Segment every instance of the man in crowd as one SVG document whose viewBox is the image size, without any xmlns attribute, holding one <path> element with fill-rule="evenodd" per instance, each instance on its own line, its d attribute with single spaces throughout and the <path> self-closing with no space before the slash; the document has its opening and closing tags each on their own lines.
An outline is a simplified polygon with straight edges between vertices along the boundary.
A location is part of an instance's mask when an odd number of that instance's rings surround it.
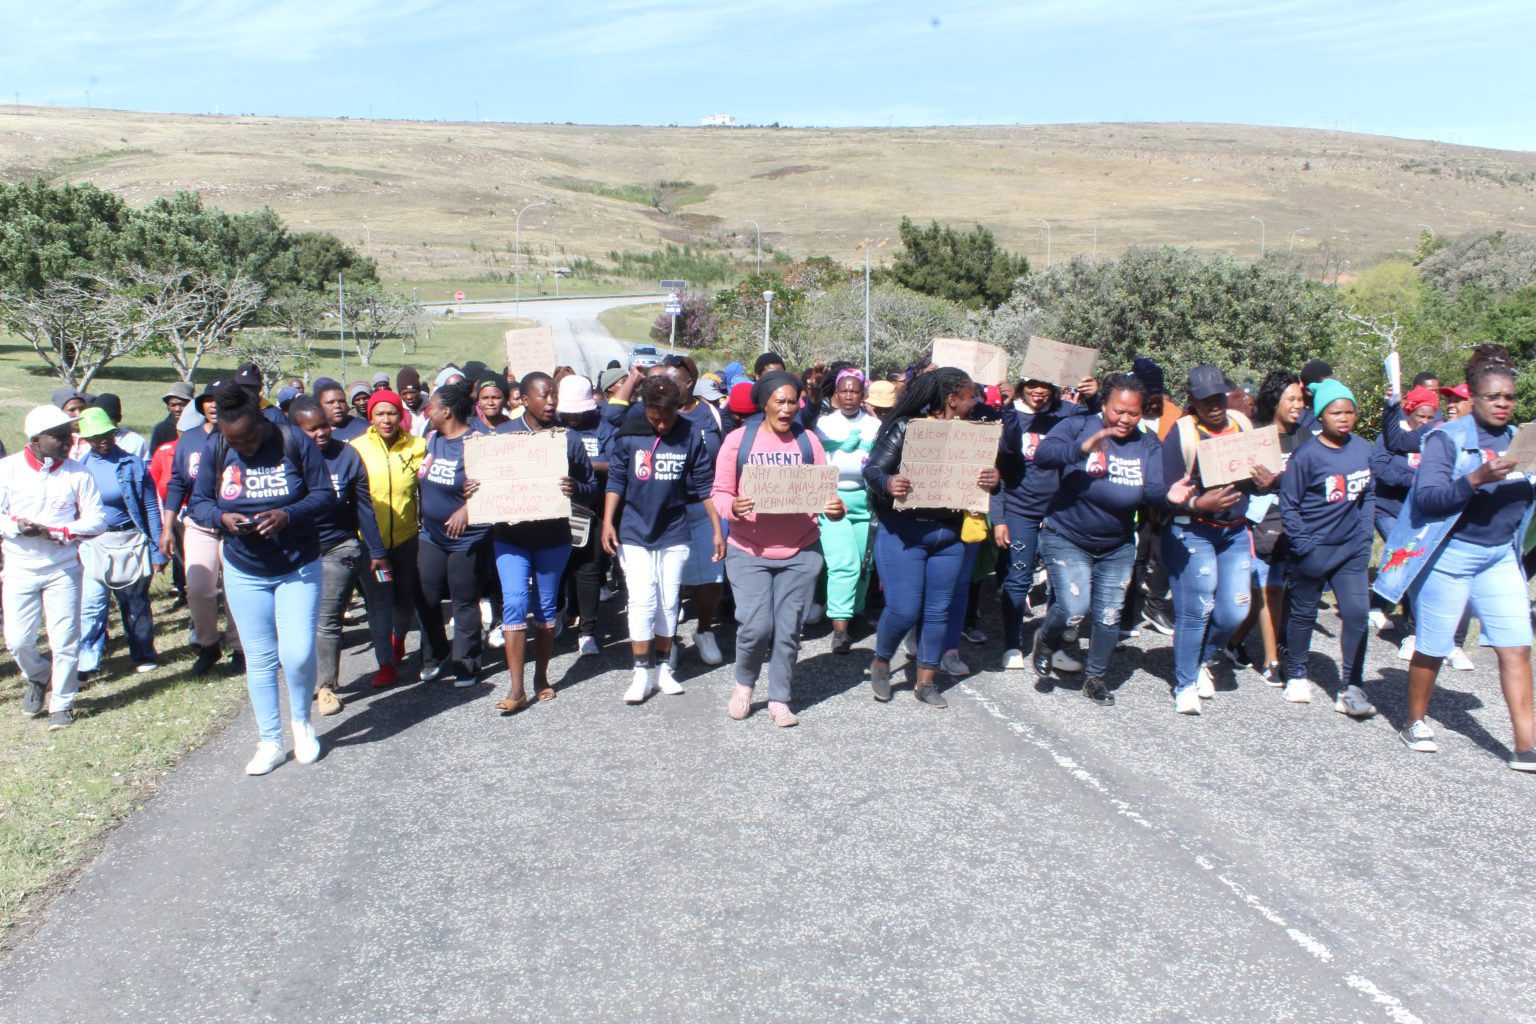
<svg viewBox="0 0 1536 1024">
<path fill-rule="evenodd" d="M 193 384 L 179 380 L 171 385 L 161 398 L 167 409 L 167 416 L 156 423 L 152 431 L 149 447 L 152 454 L 160 450 L 161 446 L 178 438 L 177 424 L 183 412 L 194 396 Z"/>
</svg>

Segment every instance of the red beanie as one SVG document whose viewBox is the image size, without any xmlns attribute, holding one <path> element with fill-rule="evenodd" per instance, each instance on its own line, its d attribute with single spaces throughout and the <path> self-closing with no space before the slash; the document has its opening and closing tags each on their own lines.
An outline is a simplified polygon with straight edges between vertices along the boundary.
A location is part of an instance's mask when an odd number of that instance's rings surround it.
<svg viewBox="0 0 1536 1024">
<path fill-rule="evenodd" d="M 759 411 L 756 405 L 752 401 L 751 394 L 754 384 L 750 381 L 743 381 L 734 385 L 730 391 L 727 406 L 732 413 L 740 417 L 751 416 Z"/>
<path fill-rule="evenodd" d="M 395 392 L 386 388 L 373 392 L 368 401 L 366 407 L 367 415 L 370 420 L 375 407 L 380 404 L 389 404 L 394 406 L 399 412 L 404 413 L 406 408 L 402 398 Z"/>
</svg>

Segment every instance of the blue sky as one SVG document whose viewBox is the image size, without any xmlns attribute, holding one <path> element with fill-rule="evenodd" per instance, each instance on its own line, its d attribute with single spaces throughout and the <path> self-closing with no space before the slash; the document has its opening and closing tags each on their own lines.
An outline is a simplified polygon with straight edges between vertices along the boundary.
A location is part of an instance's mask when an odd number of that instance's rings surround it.
<svg viewBox="0 0 1536 1024">
<path fill-rule="evenodd" d="M 6 39 L 0 65 L 0 101 L 92 106 L 165 111 L 587 123 L 690 124 L 715 111 L 735 114 L 742 122 L 840 126 L 1119 121 L 1213 121 L 1330 128 L 1536 151 L 1535 75 L 1536 3 L 1531 0 L 1333 0 L 1187 0 L 1160 4 L 1134 0 L 1043 0 L 1036 2 L 861 0 L 545 0 L 539 3 L 450 0 L 52 0 L 0 0 Z"/>
</svg>

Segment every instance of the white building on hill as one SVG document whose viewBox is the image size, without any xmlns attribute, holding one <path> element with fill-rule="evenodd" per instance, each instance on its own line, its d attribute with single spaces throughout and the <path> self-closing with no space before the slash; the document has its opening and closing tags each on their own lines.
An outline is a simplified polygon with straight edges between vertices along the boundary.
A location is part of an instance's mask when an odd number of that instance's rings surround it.
<svg viewBox="0 0 1536 1024">
<path fill-rule="evenodd" d="M 737 122 L 734 115 L 719 113 L 706 116 L 702 120 L 700 125 L 707 126 L 735 126 Z"/>
</svg>

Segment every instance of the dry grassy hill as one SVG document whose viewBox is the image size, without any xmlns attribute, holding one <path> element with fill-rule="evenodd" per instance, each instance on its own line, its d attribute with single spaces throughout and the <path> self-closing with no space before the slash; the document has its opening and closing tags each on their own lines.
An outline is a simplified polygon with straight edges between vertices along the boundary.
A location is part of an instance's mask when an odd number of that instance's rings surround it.
<svg viewBox="0 0 1536 1024">
<path fill-rule="evenodd" d="M 329 230 L 362 247 L 366 232 L 387 276 L 401 279 L 447 279 L 510 269 L 515 211 L 530 200 L 552 203 L 524 215 L 522 236 L 530 264 L 602 257 L 610 250 L 650 251 L 668 241 L 718 244 L 750 259 L 756 219 L 768 244 L 796 256 L 827 254 L 853 263 L 861 238 L 891 236 L 900 217 L 986 223 L 1006 245 L 1043 262 L 1046 219 L 1055 260 L 1093 250 L 1110 254 L 1132 244 L 1169 243 L 1257 256 L 1261 217 L 1272 249 L 1294 243 L 1320 273 L 1411 247 L 1421 223 L 1444 235 L 1491 227 L 1536 232 L 1536 154 L 1320 131 L 1219 125 L 1135 124 L 905 129 L 727 129 L 442 123 L 200 116 L 6 106 L 0 114 L 0 176 L 92 181 L 137 202 L 179 189 L 197 189 L 211 202 L 236 210 L 269 204 L 296 227 Z"/>
</svg>

